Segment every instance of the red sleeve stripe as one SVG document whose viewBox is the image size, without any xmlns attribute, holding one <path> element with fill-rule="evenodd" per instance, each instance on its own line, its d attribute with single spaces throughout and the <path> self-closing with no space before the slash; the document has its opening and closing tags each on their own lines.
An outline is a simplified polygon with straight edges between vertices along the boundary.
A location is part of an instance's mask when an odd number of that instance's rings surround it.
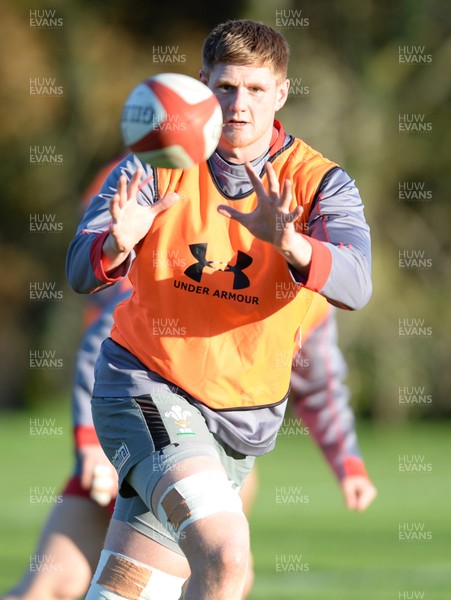
<svg viewBox="0 0 451 600">
<path fill-rule="evenodd" d="M 330 274 L 332 263 L 332 256 L 328 247 L 322 242 L 314 238 L 308 236 L 304 236 L 311 245 L 312 247 L 312 253 L 311 264 L 308 278 L 305 285 L 308 289 L 318 292 L 322 290 L 328 279 Z"/>
<path fill-rule="evenodd" d="M 96 238 L 93 242 L 90 249 L 90 260 L 95 275 L 98 280 L 105 283 L 114 283 L 121 280 L 125 276 L 121 273 L 116 277 L 110 277 L 105 272 L 102 260 L 102 249 L 105 239 L 109 234 L 109 230 L 96 235 Z"/>
<path fill-rule="evenodd" d="M 343 456 L 345 448 L 345 433 L 340 421 L 337 403 L 334 398 L 334 394 L 337 384 L 337 380 L 334 376 L 332 365 L 332 359 L 330 349 L 331 321 L 330 319 L 325 323 L 325 327 L 321 336 L 321 344 L 323 344 L 326 349 L 324 361 L 327 380 L 326 395 L 326 403 L 330 411 L 331 417 L 331 423 L 336 439 L 338 457 Z M 343 469 L 346 474 L 346 468 L 343 462 Z"/>
<path fill-rule="evenodd" d="M 348 456 L 344 458 L 344 465 L 345 477 L 362 476 L 368 478 L 368 475 L 363 460 L 358 457 L 354 456 Z"/>
<path fill-rule="evenodd" d="M 76 448 L 87 445 L 100 445 L 95 430 L 93 426 L 74 426 L 74 435 Z"/>
</svg>

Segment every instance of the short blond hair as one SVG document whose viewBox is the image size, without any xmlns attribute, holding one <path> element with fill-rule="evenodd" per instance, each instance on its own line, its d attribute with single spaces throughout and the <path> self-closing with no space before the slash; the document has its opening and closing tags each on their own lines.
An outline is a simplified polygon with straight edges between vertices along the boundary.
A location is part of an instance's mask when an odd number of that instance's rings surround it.
<svg viewBox="0 0 451 600">
<path fill-rule="evenodd" d="M 249 66 L 266 66 L 271 69 L 278 82 L 286 80 L 290 50 L 285 37 L 268 25 L 251 20 L 241 19 L 243 20 L 230 20 L 216 26 L 207 37 L 204 43 L 202 55 L 204 72 L 208 76 L 210 71 L 219 63 Z"/>
</svg>

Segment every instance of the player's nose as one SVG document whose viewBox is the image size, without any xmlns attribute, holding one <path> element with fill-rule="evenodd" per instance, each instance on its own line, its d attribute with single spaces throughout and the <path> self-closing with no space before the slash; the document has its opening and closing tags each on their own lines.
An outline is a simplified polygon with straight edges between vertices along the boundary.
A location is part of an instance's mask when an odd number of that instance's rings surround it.
<svg viewBox="0 0 451 600">
<path fill-rule="evenodd" d="M 237 113 L 245 111 L 247 106 L 246 99 L 246 91 L 244 88 L 236 87 L 233 93 L 230 98 L 229 103 L 229 107 L 232 112 Z"/>
</svg>

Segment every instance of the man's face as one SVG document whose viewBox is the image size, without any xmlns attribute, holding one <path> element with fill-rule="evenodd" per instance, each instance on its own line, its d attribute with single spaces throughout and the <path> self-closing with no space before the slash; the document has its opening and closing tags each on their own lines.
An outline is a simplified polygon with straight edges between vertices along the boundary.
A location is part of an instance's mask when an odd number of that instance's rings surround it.
<svg viewBox="0 0 451 600">
<path fill-rule="evenodd" d="M 289 79 L 278 83 L 270 67 L 241 66 L 219 63 L 210 72 L 208 78 L 201 71 L 201 79 L 215 94 L 222 108 L 224 124 L 221 138 L 218 146 L 218 150 L 222 157 L 232 162 L 240 162 L 251 161 L 265 152 L 269 146 L 272 134 L 274 115 L 284 104 L 288 95 Z"/>
</svg>

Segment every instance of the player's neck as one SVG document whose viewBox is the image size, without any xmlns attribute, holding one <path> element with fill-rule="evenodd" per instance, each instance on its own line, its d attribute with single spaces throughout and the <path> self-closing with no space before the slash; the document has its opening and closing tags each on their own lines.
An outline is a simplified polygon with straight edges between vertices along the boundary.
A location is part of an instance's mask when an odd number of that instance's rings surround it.
<svg viewBox="0 0 451 600">
<path fill-rule="evenodd" d="M 216 151 L 222 159 L 232 164 L 243 164 L 247 162 L 253 162 L 267 152 L 274 139 L 274 131 L 273 129 L 253 143 L 242 147 L 236 147 L 220 142 Z"/>
</svg>

